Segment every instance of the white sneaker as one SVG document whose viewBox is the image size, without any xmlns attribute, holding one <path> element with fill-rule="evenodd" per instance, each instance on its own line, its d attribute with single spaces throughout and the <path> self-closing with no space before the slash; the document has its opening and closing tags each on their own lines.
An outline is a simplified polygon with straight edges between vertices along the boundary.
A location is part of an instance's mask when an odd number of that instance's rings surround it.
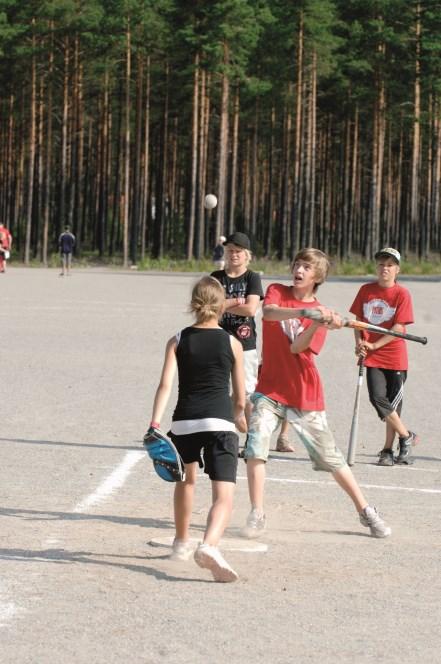
<svg viewBox="0 0 441 664">
<path fill-rule="evenodd" d="M 172 548 L 172 552 L 170 555 L 170 560 L 181 561 L 188 561 L 193 554 L 194 548 L 189 541 L 185 540 L 180 540 L 175 538 L 173 542 Z"/>
<path fill-rule="evenodd" d="M 202 568 L 210 569 L 215 581 L 224 583 L 237 581 L 238 575 L 225 560 L 217 547 L 205 544 L 200 544 L 194 553 L 194 561 Z"/>
<path fill-rule="evenodd" d="M 253 508 L 247 518 L 246 526 L 241 530 L 241 536 L 251 539 L 257 538 L 261 536 L 265 530 L 266 526 L 266 517 L 264 513 L 260 511 L 256 508 Z"/>
<path fill-rule="evenodd" d="M 385 523 L 378 513 L 375 507 L 368 506 L 359 513 L 360 522 L 363 526 L 371 528 L 370 529 L 372 537 L 381 538 L 388 537 L 392 531 L 390 527 L 385 524 Z"/>
</svg>

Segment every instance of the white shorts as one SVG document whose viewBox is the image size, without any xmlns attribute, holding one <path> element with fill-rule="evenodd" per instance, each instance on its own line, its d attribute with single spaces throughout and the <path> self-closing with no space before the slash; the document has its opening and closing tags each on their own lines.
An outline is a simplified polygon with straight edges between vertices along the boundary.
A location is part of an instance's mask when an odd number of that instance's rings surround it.
<svg viewBox="0 0 441 664">
<path fill-rule="evenodd" d="M 313 465 L 313 470 L 320 470 L 333 473 L 346 466 L 346 462 L 341 451 L 337 447 L 332 433 L 327 423 L 326 413 L 322 411 L 306 411 L 293 408 L 271 399 L 260 393 L 255 393 L 252 398 L 253 408 L 250 419 L 244 455 L 244 459 L 259 459 L 267 462 L 271 437 L 273 433 L 286 418 L 294 429 L 304 445 Z"/>
<path fill-rule="evenodd" d="M 258 366 L 259 366 L 257 350 L 253 349 L 243 352 L 244 359 L 245 387 L 247 399 L 254 393 L 257 382 L 258 374 Z"/>
</svg>

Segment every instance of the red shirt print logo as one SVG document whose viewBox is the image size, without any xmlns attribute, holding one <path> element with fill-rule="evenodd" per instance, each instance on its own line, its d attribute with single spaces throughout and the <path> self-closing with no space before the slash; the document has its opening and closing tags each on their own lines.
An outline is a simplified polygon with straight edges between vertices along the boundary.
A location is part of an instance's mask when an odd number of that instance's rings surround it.
<svg viewBox="0 0 441 664">
<path fill-rule="evenodd" d="M 379 299 L 373 299 L 363 305 L 363 313 L 366 320 L 371 324 L 380 325 L 391 320 L 394 316 L 396 311 L 396 307 L 391 307 L 386 301 Z"/>
</svg>

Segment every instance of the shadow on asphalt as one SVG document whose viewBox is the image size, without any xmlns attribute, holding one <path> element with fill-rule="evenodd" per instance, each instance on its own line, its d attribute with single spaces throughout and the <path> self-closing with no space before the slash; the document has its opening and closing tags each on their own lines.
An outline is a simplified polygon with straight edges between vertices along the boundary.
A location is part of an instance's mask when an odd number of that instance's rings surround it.
<svg viewBox="0 0 441 664">
<path fill-rule="evenodd" d="M 174 523 L 169 519 L 163 519 L 157 518 L 153 519 L 147 518 L 138 518 L 122 516 L 93 514 L 87 513 L 61 512 L 42 510 L 38 510 L 6 508 L 0 507 L 0 516 L 16 518 L 34 521 L 101 521 L 125 525 L 134 525 L 147 528 L 170 529 L 174 529 Z"/>
<path fill-rule="evenodd" d="M 56 441 L 33 439 L 24 439 L 0 438 L 0 442 L 9 442 L 22 444 L 41 445 L 66 446 L 69 447 L 81 447 L 112 449 L 119 449 L 133 451 L 142 450 L 142 440 L 132 442 L 137 444 L 135 445 L 117 445 L 97 443 L 78 443 L 72 442 Z"/>
<path fill-rule="evenodd" d="M 149 566 L 126 563 L 122 563 L 105 560 L 100 559 L 100 556 L 107 558 L 113 558 L 117 557 L 126 558 L 130 556 L 119 556 L 104 554 L 99 554 L 87 551 L 67 551 L 64 549 L 47 549 L 39 550 L 17 549 L 0 549 L 0 560 L 4 560 L 28 562 L 49 562 L 59 564 L 80 563 L 88 565 L 96 565 L 126 570 L 149 575 L 154 577 L 158 580 L 173 582 L 200 583 L 212 583 L 211 579 L 189 578 L 177 577 Z"/>
</svg>

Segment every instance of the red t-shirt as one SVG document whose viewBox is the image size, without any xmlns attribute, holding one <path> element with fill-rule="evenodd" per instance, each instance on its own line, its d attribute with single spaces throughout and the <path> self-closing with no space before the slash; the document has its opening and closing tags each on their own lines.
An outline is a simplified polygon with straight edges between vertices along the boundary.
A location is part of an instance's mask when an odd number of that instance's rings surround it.
<svg viewBox="0 0 441 664">
<path fill-rule="evenodd" d="M 8 229 L 4 227 L 3 226 L 0 230 L 0 246 L 4 249 L 9 250 L 10 246 L 10 238 L 12 237 Z"/>
<path fill-rule="evenodd" d="M 290 349 L 291 342 L 313 323 L 310 319 L 301 318 L 282 321 L 271 321 L 263 320 L 262 327 L 262 365 L 256 390 L 272 399 L 282 403 L 302 410 L 315 411 L 324 411 L 324 396 L 320 377 L 314 361 L 314 355 L 319 353 L 325 341 L 326 331 L 325 327 L 318 327 L 307 350 L 297 354 L 293 354 Z M 264 305 L 273 304 L 283 307 L 305 308 L 316 307 L 320 304 L 317 300 L 307 303 L 294 299 L 291 287 L 280 284 L 272 284 L 268 287 L 264 300 Z"/>
<path fill-rule="evenodd" d="M 411 296 L 407 289 L 398 284 L 388 287 L 383 287 L 376 282 L 362 285 L 350 309 L 355 316 L 362 321 L 389 329 L 395 324 L 407 325 L 414 322 Z M 390 342 L 377 350 L 369 352 L 365 360 L 365 366 L 397 370 L 407 370 L 408 364 L 407 346 L 403 339 L 395 338 Z M 382 335 L 378 333 L 363 331 L 363 337 L 368 341 L 373 343 L 379 339 Z"/>
</svg>

